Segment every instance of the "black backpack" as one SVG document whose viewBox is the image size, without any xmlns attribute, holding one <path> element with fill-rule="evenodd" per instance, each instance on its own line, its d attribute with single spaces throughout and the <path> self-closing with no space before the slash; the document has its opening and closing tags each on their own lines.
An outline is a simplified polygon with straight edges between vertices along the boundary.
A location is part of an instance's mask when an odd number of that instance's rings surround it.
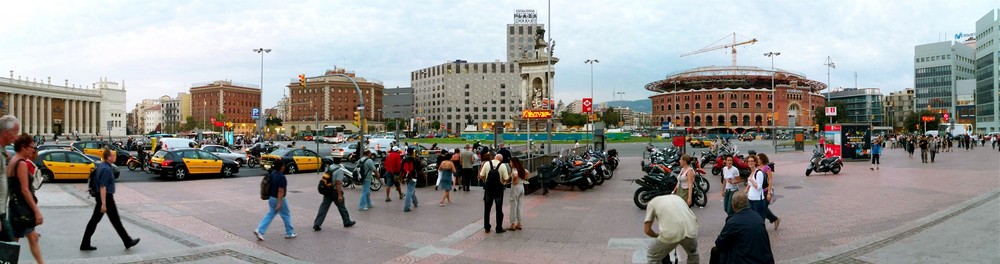
<svg viewBox="0 0 1000 264">
<path fill-rule="evenodd" d="M 95 198 L 99 197 L 99 188 L 97 185 L 97 170 L 99 170 L 95 167 L 90 173 L 88 180 L 88 192 L 91 197 L 95 197 Z"/>
<path fill-rule="evenodd" d="M 264 175 L 261 181 L 260 186 L 260 198 L 263 200 L 269 200 L 270 196 L 271 196 L 270 191 L 270 184 L 271 176 L 269 172 L 268 174 Z"/>
<path fill-rule="evenodd" d="M 490 169 L 486 178 L 486 181 L 484 185 L 485 190 L 488 194 L 493 195 L 503 192 L 503 185 L 501 181 L 501 176 L 499 171 L 499 167 L 494 167 L 492 162 L 489 162 Z M 499 164 L 499 166 L 503 166 L 503 164 Z"/>
</svg>

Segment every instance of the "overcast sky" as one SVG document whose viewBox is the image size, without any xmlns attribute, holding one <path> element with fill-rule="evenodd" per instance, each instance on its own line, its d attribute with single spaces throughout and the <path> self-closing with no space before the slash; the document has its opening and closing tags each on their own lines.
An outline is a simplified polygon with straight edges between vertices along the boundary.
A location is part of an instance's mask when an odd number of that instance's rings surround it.
<svg viewBox="0 0 1000 264">
<path fill-rule="evenodd" d="M 260 47 L 274 49 L 264 57 L 264 106 L 273 106 L 300 72 L 314 77 L 335 66 L 345 67 L 361 76 L 383 81 L 387 88 L 410 86 L 409 72 L 455 59 L 488 62 L 506 59 L 505 26 L 513 22 L 514 9 L 536 9 L 541 23 L 549 23 L 547 2 L 539 0 L 487 1 L 443 1 L 6 1 L 0 21 L 0 70 L 5 78 L 11 69 L 16 76 L 43 79 L 51 76 L 54 83 L 91 84 L 103 76 L 126 84 L 129 108 L 142 99 L 185 92 L 194 83 L 223 79 L 252 84 L 260 83 L 260 56 L 250 50 Z M 884 93 L 913 86 L 913 55 L 914 45 L 954 39 L 954 34 L 975 32 L 975 21 L 1000 4 L 994 1 L 618 1 L 553 0 L 550 32 L 556 42 L 556 98 L 567 101 L 590 96 L 590 69 L 585 59 L 601 60 L 594 67 L 595 98 L 598 102 L 610 100 L 615 91 L 626 91 L 625 100 L 637 100 L 653 95 L 642 87 L 671 73 L 701 66 L 730 64 L 731 57 L 725 49 L 684 57 L 678 55 L 706 47 L 736 31 L 738 40 L 758 38 L 758 44 L 738 47 L 738 64 L 770 68 L 770 60 L 761 54 L 772 50 L 783 53 L 774 61 L 776 67 L 806 74 L 808 78 L 827 82 L 826 56 L 832 57 L 836 65 L 831 74 L 833 87 L 853 87 L 855 71 L 860 86 L 881 88 Z"/>
</svg>

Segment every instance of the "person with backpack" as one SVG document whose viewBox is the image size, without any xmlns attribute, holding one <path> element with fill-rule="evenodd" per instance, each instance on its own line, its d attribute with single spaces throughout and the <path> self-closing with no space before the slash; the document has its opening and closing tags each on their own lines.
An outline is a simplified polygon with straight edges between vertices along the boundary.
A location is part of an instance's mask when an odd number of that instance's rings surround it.
<svg viewBox="0 0 1000 264">
<path fill-rule="evenodd" d="M 130 237 L 122 224 L 117 208 L 114 197 L 115 189 L 115 181 L 111 164 L 115 164 L 117 155 L 111 149 L 104 149 L 103 156 L 105 162 L 99 163 L 96 169 L 96 173 L 92 174 L 91 178 L 88 184 L 90 188 L 90 195 L 96 198 L 95 208 L 91 218 L 86 227 L 80 249 L 86 251 L 97 249 L 91 245 L 91 238 L 96 229 L 96 227 L 106 213 L 111 223 L 122 240 L 127 250 L 136 245 L 140 241 L 139 237 L 134 239 Z"/>
<path fill-rule="evenodd" d="M 419 159 L 417 159 L 415 149 L 411 147 L 407 149 L 407 157 L 402 160 L 402 171 L 403 175 L 402 177 L 407 186 L 407 191 L 404 203 L 404 212 L 411 212 L 410 205 L 412 204 L 414 208 L 418 207 L 418 200 L 415 194 L 416 184 L 418 176 L 422 169 L 420 165 L 421 163 Z"/>
<path fill-rule="evenodd" d="M 496 208 L 496 233 L 503 233 L 507 231 L 503 228 L 503 200 L 504 186 L 510 179 L 509 167 L 502 163 L 503 157 L 501 154 L 496 154 L 493 160 L 484 163 L 478 177 L 479 180 L 485 180 L 484 187 L 484 224 L 485 232 L 489 233 L 492 227 L 489 218 L 492 206 L 495 204 Z"/>
<path fill-rule="evenodd" d="M 22 238 L 28 238 L 30 250 L 36 262 L 43 263 L 40 246 L 38 242 L 39 235 L 34 229 L 43 223 L 43 217 L 39 209 L 35 195 L 40 180 L 38 168 L 32 161 L 38 156 L 34 139 L 25 132 L 15 140 L 14 145 L 15 154 L 8 165 L 10 169 L 8 175 L 10 207 L 12 227 L 14 238 L 13 242 L 17 242 Z"/>
<path fill-rule="evenodd" d="M 370 188 L 376 168 L 373 160 L 372 159 L 372 154 L 370 150 L 366 149 L 362 158 L 357 161 L 356 165 L 360 170 L 360 174 L 362 178 L 362 185 L 361 196 L 359 199 L 359 211 L 366 211 L 373 207 L 370 198 Z"/>
<path fill-rule="evenodd" d="M 323 196 L 323 200 L 318 210 L 313 227 L 314 231 L 320 231 L 323 223 L 329 210 L 331 203 L 334 203 L 337 207 L 343 222 L 344 228 L 353 226 L 356 222 L 351 220 L 347 209 L 345 203 L 343 194 L 342 183 L 351 173 L 341 165 L 342 158 L 334 158 L 333 163 L 327 170 L 321 179 L 318 187 L 319 191 Z"/>
<path fill-rule="evenodd" d="M 286 198 L 287 192 L 287 180 L 283 172 L 285 168 L 284 161 L 280 160 L 274 160 L 269 175 L 263 176 L 268 178 L 263 190 L 266 194 L 268 202 L 269 209 L 253 233 L 259 241 L 263 241 L 267 229 L 273 220 L 275 215 L 279 215 L 284 223 L 285 231 L 285 238 L 289 239 L 297 237 L 293 227 L 288 203 Z"/>
<path fill-rule="evenodd" d="M 763 171 L 759 159 L 756 155 L 748 155 L 745 161 L 752 171 L 747 180 L 747 185 L 746 192 L 749 202 L 750 208 L 755 212 L 759 214 L 761 220 L 765 219 L 766 211 L 766 202 L 763 190 L 763 183 L 766 179 L 766 175 Z"/>
<path fill-rule="evenodd" d="M 766 176 L 762 184 L 762 186 L 765 198 L 765 219 L 774 225 L 774 229 L 777 230 L 782 220 L 772 212 L 769 207 L 774 200 L 774 196 L 772 180 L 774 179 L 774 172 L 773 168 L 774 164 L 769 159 L 767 155 L 763 153 L 758 153 L 757 156 L 758 160 L 761 164 L 761 170 L 764 172 Z"/>
</svg>

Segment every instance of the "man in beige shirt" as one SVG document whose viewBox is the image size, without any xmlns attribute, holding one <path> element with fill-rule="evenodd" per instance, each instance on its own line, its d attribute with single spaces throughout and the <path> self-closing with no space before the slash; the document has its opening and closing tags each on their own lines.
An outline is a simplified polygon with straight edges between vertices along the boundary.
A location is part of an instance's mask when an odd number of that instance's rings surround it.
<svg viewBox="0 0 1000 264">
<path fill-rule="evenodd" d="M 699 263 L 699 257 L 697 247 L 697 219 L 684 200 L 679 196 L 671 194 L 656 197 L 648 203 L 644 227 L 644 234 L 657 239 L 649 246 L 647 254 L 648 263 L 660 263 L 672 251 L 679 245 L 684 248 L 687 253 L 687 263 Z M 653 232 L 654 219 L 658 227 L 660 233 Z"/>
<path fill-rule="evenodd" d="M 484 199 L 485 203 L 484 212 L 484 224 L 485 232 L 489 234 L 491 227 L 489 219 L 491 208 L 495 203 L 496 209 L 496 220 L 497 224 L 496 233 L 503 233 L 506 231 L 503 227 L 503 200 L 504 186 L 510 181 L 510 171 L 507 164 L 502 163 L 503 157 L 501 154 L 496 154 L 494 160 L 486 162 L 481 166 L 478 179 L 485 180 L 484 185 L 485 195 Z"/>
</svg>

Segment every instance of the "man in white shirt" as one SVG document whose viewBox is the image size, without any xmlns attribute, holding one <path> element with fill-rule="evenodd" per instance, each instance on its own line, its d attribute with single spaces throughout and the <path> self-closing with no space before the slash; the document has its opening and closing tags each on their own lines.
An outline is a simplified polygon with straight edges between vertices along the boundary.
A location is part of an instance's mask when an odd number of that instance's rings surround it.
<svg viewBox="0 0 1000 264">
<path fill-rule="evenodd" d="M 510 171 L 508 165 L 502 162 L 503 158 L 502 154 L 496 154 L 494 160 L 484 162 L 480 170 L 478 179 L 484 181 L 484 222 L 485 232 L 490 233 L 491 227 L 489 219 L 491 208 L 495 203 L 496 209 L 496 233 L 503 233 L 507 231 L 503 228 L 503 201 L 504 187 L 510 180 Z M 497 175 L 490 176 L 491 171 L 495 171 Z"/>
<path fill-rule="evenodd" d="M 728 216 L 733 214 L 734 212 L 732 208 L 732 197 L 735 192 L 738 191 L 738 185 L 740 181 L 739 169 L 733 166 L 733 157 L 728 154 L 725 158 L 725 165 L 722 170 L 723 179 L 725 188 L 723 189 L 724 205 L 724 209 Z"/>
<path fill-rule="evenodd" d="M 679 245 L 684 248 L 687 254 L 687 263 L 700 263 L 697 247 L 697 219 L 684 200 L 675 194 L 657 196 L 647 204 L 647 212 L 644 225 L 644 234 L 657 239 L 649 246 L 647 254 L 648 263 L 660 263 L 673 250 Z M 660 233 L 654 232 L 652 228 L 655 219 Z"/>
</svg>

